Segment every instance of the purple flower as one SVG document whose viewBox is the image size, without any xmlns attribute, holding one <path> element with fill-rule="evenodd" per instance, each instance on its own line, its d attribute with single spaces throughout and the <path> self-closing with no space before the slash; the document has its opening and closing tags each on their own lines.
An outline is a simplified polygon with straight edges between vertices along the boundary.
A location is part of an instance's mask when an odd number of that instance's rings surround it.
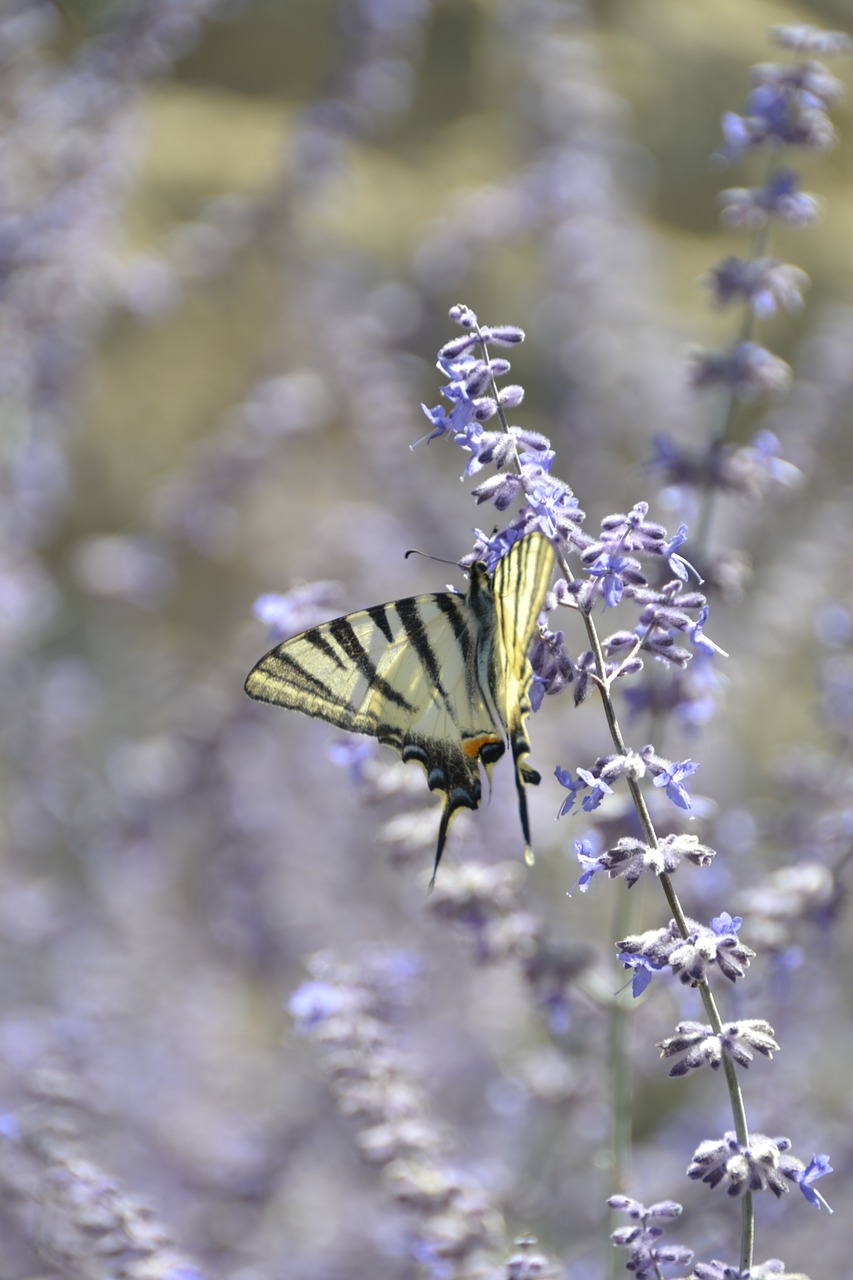
<svg viewBox="0 0 853 1280">
<path fill-rule="evenodd" d="M 556 457 L 555 451 L 546 445 L 546 448 L 522 451 L 519 456 L 523 469 L 528 469 L 537 465 L 545 474 L 549 474 Z"/>
<path fill-rule="evenodd" d="M 493 503 L 497 510 L 502 511 L 507 510 L 515 501 L 521 489 L 522 483 L 521 477 L 514 473 L 500 473 L 487 479 L 473 490 L 473 496 L 478 504 L 489 501 Z"/>
<path fill-rule="evenodd" d="M 786 390 L 791 380 L 791 369 L 785 362 L 761 345 L 754 342 L 738 342 L 730 351 L 707 353 L 697 358 L 692 369 L 693 386 L 702 387 L 723 384 L 731 386 L 739 400 L 747 402 L 765 394 L 776 393 Z"/>
<path fill-rule="evenodd" d="M 746 259 L 730 255 L 714 268 L 708 278 L 717 301 L 722 305 L 737 299 L 746 300 L 757 316 L 764 318 L 774 315 L 780 309 L 790 312 L 801 310 L 803 303 L 803 291 L 809 282 L 806 273 L 799 268 L 772 258 Z"/>
<path fill-rule="evenodd" d="M 635 566 L 636 562 L 632 559 L 613 552 L 602 552 L 588 570 L 590 576 L 600 582 L 605 607 L 615 607 L 621 601 L 625 585 L 623 576 L 626 570 Z"/>
<path fill-rule="evenodd" d="M 307 1032 L 324 1023 L 334 1016 L 351 1010 L 353 1005 L 351 993 L 327 982 L 312 980 L 301 985 L 293 994 L 288 1003 L 288 1009 L 294 1019 L 298 1031 Z"/>
<path fill-rule="evenodd" d="M 722 936 L 736 936 L 739 929 L 743 922 L 741 917 L 733 917 L 727 912 L 723 912 L 717 917 L 713 917 L 710 921 L 710 925 L 715 934 Z"/>
<path fill-rule="evenodd" d="M 660 972 L 660 966 L 656 965 L 650 958 L 638 955 L 630 955 L 626 953 L 619 953 L 618 958 L 625 968 L 635 970 L 631 980 L 632 994 L 635 999 L 639 998 L 649 985 L 653 977 Z"/>
<path fill-rule="evenodd" d="M 451 405 L 449 413 L 440 405 L 430 408 L 422 403 L 421 408 L 434 429 L 414 444 L 452 434 L 465 436 L 468 427 L 476 418 L 478 405 L 477 397 L 488 385 L 490 373 L 484 362 L 466 354 L 449 354 L 450 343 L 439 354 L 438 368 L 451 379 L 448 383 L 440 388 L 440 392 Z"/>
<path fill-rule="evenodd" d="M 529 506 L 535 514 L 535 522 L 543 534 L 550 539 L 555 539 L 558 535 L 557 513 L 564 507 L 570 505 L 577 506 L 577 501 L 564 485 L 546 476 L 525 493 Z"/>
<path fill-rule="evenodd" d="M 584 797 L 582 804 L 584 811 L 591 812 L 598 808 L 606 795 L 613 795 L 613 789 L 602 777 L 596 777 L 587 770 L 579 768 L 577 773 L 591 789 L 590 794 Z"/>
<path fill-rule="evenodd" d="M 806 1200 L 816 1208 L 825 1207 L 831 1214 L 833 1211 L 821 1194 L 812 1188 L 811 1183 L 833 1171 L 827 1154 L 816 1154 L 812 1158 L 807 1167 L 797 1176 L 796 1180 Z"/>
<path fill-rule="evenodd" d="M 574 665 L 571 657 L 565 648 L 563 631 L 542 630 L 534 639 L 528 656 L 535 676 L 530 695 L 531 708 L 535 711 L 539 708 L 545 695 L 555 695 L 572 682 L 574 675 Z"/>
<path fill-rule="evenodd" d="M 715 655 L 728 656 L 721 648 L 703 635 L 704 625 L 709 615 L 709 608 L 706 604 L 702 609 L 696 621 L 685 628 L 685 632 L 698 652 L 709 658 Z"/>
<path fill-rule="evenodd" d="M 257 598 L 251 611 L 267 628 L 271 639 L 277 641 L 291 637 L 328 618 L 339 592 L 338 583 L 321 580 L 295 588 L 287 593 L 267 593 Z"/>
<path fill-rule="evenodd" d="M 351 783 L 360 787 L 365 781 L 365 765 L 376 756 L 376 742 L 373 738 L 352 735 L 329 744 L 326 754 L 328 758 L 337 765 L 348 770 Z"/>
<path fill-rule="evenodd" d="M 583 870 L 581 875 L 576 883 L 579 889 L 583 894 L 587 891 L 594 875 L 603 869 L 600 857 L 594 854 L 592 843 L 587 839 L 574 841 L 574 848 L 576 856 Z M 570 891 L 568 896 L 572 896 Z"/>
<path fill-rule="evenodd" d="M 561 817 L 570 814 L 573 810 L 578 797 L 578 792 L 585 789 L 588 784 L 580 776 L 575 780 L 570 771 L 564 770 L 558 766 L 553 770 L 559 784 L 568 790 L 570 794 L 563 802 L 557 816 Z"/>
<path fill-rule="evenodd" d="M 688 531 L 688 526 L 682 522 L 676 533 L 664 546 L 663 551 L 670 569 L 681 581 L 687 581 L 691 570 L 701 584 L 702 579 L 698 572 L 693 565 L 678 553 L 678 549 L 682 546 L 687 539 Z"/>
<path fill-rule="evenodd" d="M 780 441 L 772 431 L 765 429 L 760 431 L 753 437 L 752 441 L 739 452 L 746 455 L 765 471 L 769 478 L 789 487 L 796 487 L 803 479 L 800 469 L 780 456 Z"/>
<path fill-rule="evenodd" d="M 655 777 L 652 784 L 656 787 L 666 789 L 666 793 L 670 800 L 680 808 L 687 810 L 691 809 L 691 800 L 685 788 L 682 784 L 682 780 L 692 775 L 699 767 L 698 763 L 688 759 L 682 762 L 676 762 Z"/>
<path fill-rule="evenodd" d="M 460 563 L 464 568 L 476 561 L 481 561 L 486 564 L 489 573 L 494 573 L 497 563 L 507 554 L 510 549 L 523 535 L 518 528 L 510 527 L 491 536 L 476 527 L 474 530 L 476 539 L 474 552 L 464 558 Z"/>
<path fill-rule="evenodd" d="M 787 145 L 795 145 L 814 150 L 826 150 L 834 144 L 835 133 L 824 109 L 825 105 L 836 98 L 838 81 L 827 73 L 818 78 L 803 77 L 803 67 L 764 64 L 754 69 L 755 77 L 761 80 L 750 93 L 743 116 L 730 112 L 724 113 L 721 123 L 724 143 L 717 156 L 724 163 L 734 160 L 746 150 L 772 139 Z"/>
<path fill-rule="evenodd" d="M 771 217 L 792 227 L 805 227 L 817 221 L 820 213 L 820 205 L 815 197 L 799 190 L 800 178 L 796 172 L 782 169 L 772 175 L 765 186 L 754 188 L 732 188 L 722 191 L 718 197 L 722 210 L 722 221 L 732 228 L 751 231 L 763 228 Z"/>
<path fill-rule="evenodd" d="M 452 425 L 450 419 L 446 414 L 444 408 L 440 405 L 430 408 L 422 402 L 420 406 L 434 429 L 426 435 L 420 438 L 409 447 L 413 448 L 424 441 L 428 442 L 449 432 Z"/>
</svg>

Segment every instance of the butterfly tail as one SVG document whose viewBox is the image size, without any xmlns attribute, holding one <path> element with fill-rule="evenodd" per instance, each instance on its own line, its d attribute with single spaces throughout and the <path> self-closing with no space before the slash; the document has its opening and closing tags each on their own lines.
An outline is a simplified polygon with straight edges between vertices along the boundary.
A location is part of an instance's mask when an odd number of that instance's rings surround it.
<svg viewBox="0 0 853 1280">
<path fill-rule="evenodd" d="M 523 762 L 523 757 L 530 751 L 530 744 L 522 728 L 511 735 L 511 746 L 514 764 L 520 821 L 525 845 L 524 851 L 525 861 L 529 867 L 534 865 L 535 858 L 532 848 L 526 794 L 526 786 L 531 785 L 538 785 L 542 776 L 534 769 Z"/>
<path fill-rule="evenodd" d="M 428 893 L 431 894 L 434 889 L 437 873 L 445 845 L 449 823 L 454 811 L 450 810 L 446 802 L 442 810 L 439 828 L 433 872 L 428 885 Z"/>
<path fill-rule="evenodd" d="M 443 853 L 450 824 L 453 818 L 460 808 L 477 809 L 480 797 L 479 781 L 475 789 L 470 791 L 462 787 L 443 793 L 443 804 L 438 833 L 437 844 L 433 873 L 428 886 L 428 893 L 433 891 L 437 872 Z"/>
</svg>

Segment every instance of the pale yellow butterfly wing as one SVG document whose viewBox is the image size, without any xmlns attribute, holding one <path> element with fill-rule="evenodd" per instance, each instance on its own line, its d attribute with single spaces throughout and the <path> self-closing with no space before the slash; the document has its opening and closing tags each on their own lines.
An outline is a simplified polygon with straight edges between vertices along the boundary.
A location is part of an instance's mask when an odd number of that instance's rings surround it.
<svg viewBox="0 0 853 1280">
<path fill-rule="evenodd" d="M 503 668 L 500 683 L 503 699 L 500 709 L 507 730 L 514 763 L 520 817 L 525 841 L 525 859 L 531 866 L 533 861 L 524 784 L 538 785 L 541 776 L 522 761 L 531 749 L 524 722 L 531 709 L 529 698 L 533 675 L 527 655 L 553 574 L 555 556 L 550 542 L 541 534 L 532 534 L 512 547 L 510 552 L 496 566 L 493 585 L 500 640 L 499 651 Z"/>
</svg>

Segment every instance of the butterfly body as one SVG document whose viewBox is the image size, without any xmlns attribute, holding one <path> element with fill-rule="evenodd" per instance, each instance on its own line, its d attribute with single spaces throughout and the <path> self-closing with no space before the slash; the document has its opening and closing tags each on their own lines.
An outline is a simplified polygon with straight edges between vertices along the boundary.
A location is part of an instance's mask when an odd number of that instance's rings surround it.
<svg viewBox="0 0 853 1280">
<path fill-rule="evenodd" d="M 552 574 L 553 552 L 545 537 L 535 534 L 513 545 L 491 576 L 482 562 L 473 564 L 466 596 L 445 592 L 402 599 L 337 618 L 283 642 L 259 661 L 246 680 L 246 691 L 251 697 L 320 718 L 346 731 L 373 736 L 398 751 L 404 761 L 415 760 L 425 768 L 428 788 L 444 795 L 435 863 L 437 871 L 451 818 L 461 808 L 477 809 L 481 798 L 480 764 L 489 773 L 509 742 L 514 758 L 521 822 L 528 859 L 532 861 L 524 785 L 539 782 L 539 775 L 521 762 L 530 749 L 524 725 L 532 673 L 526 655 Z"/>
</svg>

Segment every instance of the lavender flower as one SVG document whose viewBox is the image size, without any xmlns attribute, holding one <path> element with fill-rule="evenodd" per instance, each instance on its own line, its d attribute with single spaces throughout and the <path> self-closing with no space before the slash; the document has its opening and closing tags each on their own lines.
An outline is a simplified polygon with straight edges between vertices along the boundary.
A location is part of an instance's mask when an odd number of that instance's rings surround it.
<svg viewBox="0 0 853 1280">
<path fill-rule="evenodd" d="M 732 983 L 742 978 L 755 953 L 738 940 L 736 929 L 739 922 L 729 918 L 724 922 L 712 921 L 710 926 L 704 926 L 695 921 L 687 920 L 687 937 L 683 936 L 676 922 L 672 920 L 666 928 L 648 930 L 642 934 L 629 936 L 616 944 L 617 948 L 627 956 L 642 956 L 648 958 L 658 970 L 667 964 L 683 984 L 694 986 L 707 981 L 709 967 L 715 964 Z"/>
<path fill-rule="evenodd" d="M 623 876 L 629 889 L 647 872 L 657 876 L 673 874 L 683 858 L 700 867 L 708 867 L 716 854 L 713 850 L 701 844 L 694 834 L 671 834 L 661 838 L 653 847 L 634 837 L 621 837 L 614 846 L 594 858 L 590 856 L 586 842 L 575 842 L 575 849 L 584 871 L 578 886 L 585 890 L 596 871 L 606 872 L 610 879 Z"/>
<path fill-rule="evenodd" d="M 609 1197 L 608 1204 L 615 1211 L 625 1213 L 637 1224 L 619 1228 L 610 1234 L 614 1246 L 628 1251 L 627 1272 L 644 1280 L 656 1280 L 661 1274 L 661 1268 L 674 1265 L 689 1266 L 693 1258 L 693 1251 L 681 1245 L 663 1243 L 664 1225 L 677 1220 L 683 1211 L 681 1205 L 672 1201 L 663 1201 L 647 1207 L 640 1202 L 624 1196 L 618 1195 Z"/>
<path fill-rule="evenodd" d="M 719 198 L 723 223 L 735 230 L 755 231 L 765 227 L 772 218 L 795 228 L 813 225 L 820 217 L 820 205 L 815 197 L 799 190 L 801 180 L 796 171 L 781 169 L 772 174 L 765 186 L 753 188 L 730 188 L 721 192 Z"/>
<path fill-rule="evenodd" d="M 764 1019 L 747 1019 L 728 1023 L 718 1035 L 710 1025 L 688 1020 L 678 1024 L 675 1034 L 659 1044 L 662 1059 L 678 1056 L 679 1060 L 670 1069 L 670 1076 L 679 1077 L 698 1067 L 706 1065 L 717 1071 L 725 1055 L 744 1068 L 750 1066 L 756 1051 L 770 1060 L 779 1047 L 774 1038 L 773 1028 Z"/>
<path fill-rule="evenodd" d="M 295 635 L 328 617 L 340 591 L 338 584 L 328 581 L 319 581 L 297 587 L 286 593 L 269 593 L 258 597 L 253 607 L 253 614 L 266 625 L 271 640 L 277 642 Z"/>
<path fill-rule="evenodd" d="M 784 1137 L 771 1138 L 753 1132 L 748 1143 L 740 1143 L 732 1131 L 719 1140 L 709 1140 L 700 1144 L 687 1171 L 688 1178 L 703 1181 L 713 1188 L 722 1184 L 730 1197 L 739 1197 L 747 1191 L 754 1192 L 769 1190 L 778 1199 L 789 1191 L 789 1183 L 799 1185 L 806 1199 L 816 1207 L 830 1207 L 811 1187 L 810 1182 L 832 1171 L 826 1155 L 814 1156 L 808 1167 L 790 1153 L 791 1141 Z"/>
<path fill-rule="evenodd" d="M 770 1259 L 763 1263 L 754 1264 L 745 1270 L 738 1264 L 728 1264 L 718 1260 L 707 1263 L 696 1263 L 693 1274 L 696 1280 L 810 1280 L 804 1273 L 787 1271 L 783 1262 L 778 1259 Z"/>
<path fill-rule="evenodd" d="M 692 374 L 693 385 L 698 388 L 720 385 L 730 387 L 738 400 L 748 403 L 764 395 L 781 393 L 788 389 L 792 376 L 790 366 L 760 344 L 750 341 L 741 341 L 725 352 L 700 354 L 695 358 Z"/>
<path fill-rule="evenodd" d="M 708 279 L 716 300 L 722 305 L 737 299 L 745 300 L 759 318 L 772 317 L 778 310 L 797 311 L 803 307 L 803 291 L 809 282 L 806 273 L 795 267 L 772 258 L 746 259 L 731 256 L 716 266 Z"/>
<path fill-rule="evenodd" d="M 685 778 L 691 776 L 699 767 L 698 763 L 691 760 L 685 760 L 665 767 L 653 777 L 653 786 L 665 789 L 667 795 L 674 804 L 683 809 L 691 809 L 691 804 L 690 798 L 683 784 Z"/>
</svg>

